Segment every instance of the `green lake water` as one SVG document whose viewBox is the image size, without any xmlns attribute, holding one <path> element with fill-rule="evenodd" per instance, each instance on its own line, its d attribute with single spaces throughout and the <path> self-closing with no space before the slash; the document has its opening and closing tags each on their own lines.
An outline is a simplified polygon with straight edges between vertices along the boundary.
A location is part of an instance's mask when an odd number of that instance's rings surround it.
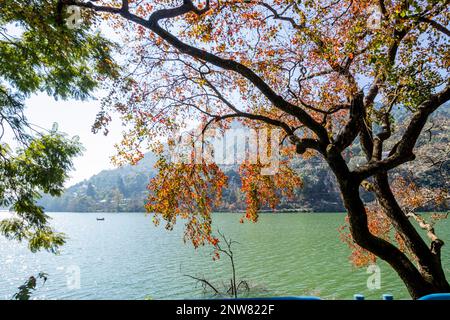
<svg viewBox="0 0 450 320">
<path fill-rule="evenodd" d="M 40 299 L 183 299 L 205 297 L 202 288 L 184 274 L 204 277 L 217 285 L 230 278 L 230 265 L 224 257 L 214 262 L 211 255 L 212 249 L 207 247 L 196 250 L 189 244 L 183 244 L 183 226 L 178 224 L 173 231 L 166 231 L 163 226 L 155 227 L 150 217 L 140 213 L 51 213 L 53 226 L 59 231 L 64 232 L 70 238 L 57 256 L 45 252 L 33 254 L 23 245 L 0 238 L 0 299 L 9 299 L 28 276 L 44 271 L 50 275 L 45 285 L 38 288 L 33 297 Z M 367 285 L 368 276 L 367 269 L 356 269 L 348 262 L 349 250 L 339 239 L 338 227 L 344 223 L 344 214 L 333 213 L 297 214 L 262 214 L 258 223 L 239 223 L 241 214 L 216 214 L 213 219 L 214 227 L 239 242 L 234 248 L 238 278 L 248 281 L 252 288 L 252 296 L 282 296 L 315 295 L 325 299 L 351 299 L 355 293 L 365 294 L 368 299 L 380 299 L 383 293 L 393 294 L 395 299 L 409 299 L 408 293 L 397 275 L 383 262 L 379 262 L 381 289 L 368 290 Z M 450 221 L 439 221 L 436 230 L 443 240 L 450 244 Z M 450 245 L 443 247 L 443 259 L 447 274 L 450 279 Z M 104 217 L 106 221 L 97 221 L 96 217 Z"/>
</svg>

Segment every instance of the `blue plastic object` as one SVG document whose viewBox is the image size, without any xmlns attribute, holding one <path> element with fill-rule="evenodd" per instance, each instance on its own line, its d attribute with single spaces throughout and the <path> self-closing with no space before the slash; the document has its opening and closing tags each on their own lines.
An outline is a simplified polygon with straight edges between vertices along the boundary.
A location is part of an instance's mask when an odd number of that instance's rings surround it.
<svg viewBox="0 0 450 320">
<path fill-rule="evenodd" d="M 365 299 L 364 295 L 360 294 L 355 294 L 354 296 L 354 300 L 365 300 Z"/>
<path fill-rule="evenodd" d="M 382 297 L 382 299 L 387 301 L 394 300 L 394 299 L 393 295 L 389 294 L 383 294 Z"/>
<path fill-rule="evenodd" d="M 438 293 L 436 294 L 432 294 L 424 296 L 418 299 L 419 300 L 450 300 L 450 293 Z"/>
</svg>

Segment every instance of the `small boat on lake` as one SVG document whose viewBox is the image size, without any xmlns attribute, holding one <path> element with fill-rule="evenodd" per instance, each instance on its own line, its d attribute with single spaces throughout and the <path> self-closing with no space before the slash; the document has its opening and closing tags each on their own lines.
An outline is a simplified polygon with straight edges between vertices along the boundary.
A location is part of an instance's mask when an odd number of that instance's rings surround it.
<svg viewBox="0 0 450 320">
<path fill-rule="evenodd" d="M 104 218 L 96 218 L 97 221 L 103 221 L 106 219 Z"/>
</svg>

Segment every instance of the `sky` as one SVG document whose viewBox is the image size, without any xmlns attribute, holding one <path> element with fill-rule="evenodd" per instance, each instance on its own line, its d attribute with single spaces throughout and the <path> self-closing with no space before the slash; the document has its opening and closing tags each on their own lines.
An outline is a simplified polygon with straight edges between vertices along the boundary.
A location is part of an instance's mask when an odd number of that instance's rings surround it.
<svg viewBox="0 0 450 320">
<path fill-rule="evenodd" d="M 44 94 L 39 94 L 33 96 L 26 101 L 26 107 L 25 114 L 31 124 L 48 129 L 52 128 L 53 123 L 58 123 L 59 131 L 67 133 L 70 136 L 78 136 L 85 149 L 82 155 L 74 160 L 74 170 L 70 172 L 70 177 L 65 186 L 70 186 L 85 179 L 105 169 L 109 169 L 114 168 L 109 159 L 115 152 L 114 144 L 120 141 L 122 129 L 119 119 L 113 119 L 110 128 L 110 133 L 105 137 L 102 133 L 94 134 L 91 131 L 91 127 L 95 120 L 96 115 L 100 109 L 100 99 L 83 102 L 74 100 L 62 101 L 56 101 L 55 99 Z"/>
<path fill-rule="evenodd" d="M 30 124 L 50 130 L 55 122 L 57 123 L 59 131 L 66 133 L 70 136 L 79 136 L 80 141 L 85 149 L 82 155 L 74 159 L 74 169 L 69 173 L 70 177 L 66 183 L 67 187 L 89 178 L 93 175 L 105 169 L 110 169 L 114 168 L 110 160 L 115 152 L 114 144 L 120 142 L 122 130 L 120 120 L 114 118 L 109 127 L 110 133 L 105 137 L 102 133 L 94 134 L 91 131 L 91 127 L 95 120 L 97 114 L 100 109 L 100 99 L 104 93 L 101 92 L 96 94 L 96 99 L 85 102 L 81 102 L 76 100 L 58 101 L 44 93 L 40 93 L 32 96 L 25 101 L 25 114 Z M 102 23 L 100 30 L 104 36 L 114 41 L 119 41 L 113 29 Z M 14 25 L 8 25 L 8 33 L 19 37 L 21 33 L 21 29 Z M 7 130 L 2 140 L 14 147 L 13 134 Z"/>
</svg>

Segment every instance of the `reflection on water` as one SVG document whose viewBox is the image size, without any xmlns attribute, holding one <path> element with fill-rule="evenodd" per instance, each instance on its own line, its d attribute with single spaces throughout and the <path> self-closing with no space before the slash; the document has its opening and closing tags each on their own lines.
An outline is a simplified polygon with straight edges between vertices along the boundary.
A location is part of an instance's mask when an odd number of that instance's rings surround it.
<svg viewBox="0 0 450 320">
<path fill-rule="evenodd" d="M 152 224 L 151 218 L 140 213 L 100 214 L 106 221 L 97 221 L 98 213 L 54 213 L 52 223 L 57 230 L 67 234 L 69 239 L 58 256 L 43 252 L 35 254 L 30 253 L 25 246 L 0 238 L 0 299 L 9 299 L 26 278 L 43 270 L 50 275 L 47 283 L 36 291 L 34 297 L 42 299 L 143 299 L 147 297 L 154 299 L 178 299 L 202 297 L 202 288 L 184 274 L 204 277 L 217 284 L 229 279 L 230 267 L 225 258 L 213 262 L 210 246 L 196 250 L 182 241 L 183 225 L 178 225 L 172 233 Z M 364 293 L 368 298 L 379 299 L 383 293 L 392 293 L 396 299 L 409 297 L 406 290 L 396 275 L 383 263 L 379 263 L 381 270 L 381 290 L 367 290 L 367 280 L 370 275 L 363 269 L 354 269 L 348 261 L 349 252 L 345 244 L 340 242 L 337 229 L 344 219 L 344 214 L 264 214 L 258 223 L 239 223 L 240 214 L 214 214 L 215 227 L 239 242 L 235 249 L 238 278 L 245 280 L 258 289 L 251 294 L 256 296 L 299 295 L 316 295 L 329 299 L 351 299 L 355 293 Z M 444 239 L 450 234 L 450 224 L 446 220 L 437 227 Z M 445 246 L 443 252 L 444 260 L 450 265 L 449 247 Z"/>
</svg>

